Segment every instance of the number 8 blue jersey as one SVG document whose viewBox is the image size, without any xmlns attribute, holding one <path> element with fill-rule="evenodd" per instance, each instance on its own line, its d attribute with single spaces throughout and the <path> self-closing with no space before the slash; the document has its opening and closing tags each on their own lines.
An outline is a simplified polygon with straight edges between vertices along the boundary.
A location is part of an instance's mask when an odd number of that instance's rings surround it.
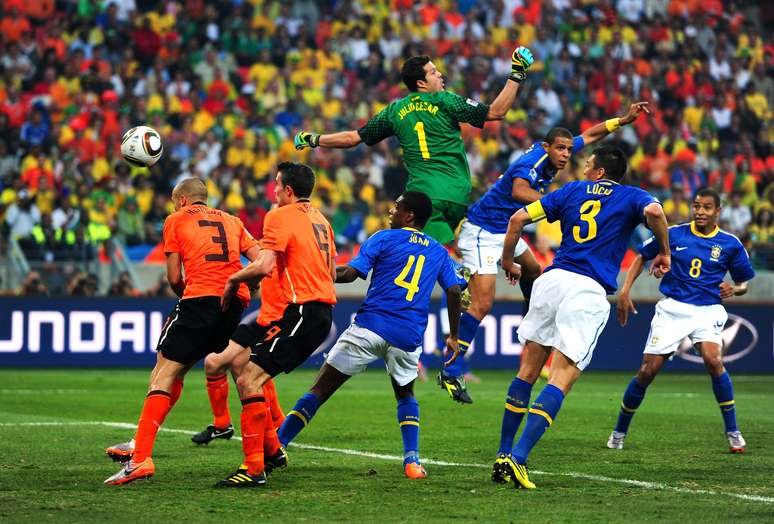
<svg viewBox="0 0 774 524">
<path fill-rule="evenodd" d="M 534 222 L 544 217 L 550 222 L 561 220 L 562 240 L 553 263 L 546 271 L 559 268 L 592 278 L 605 288 L 608 294 L 614 294 L 617 288 L 617 276 L 632 233 L 637 226 L 644 221 L 644 207 L 658 200 L 641 189 L 604 179 L 596 181 L 579 181 L 573 182 L 527 206 L 527 210 Z"/>
<path fill-rule="evenodd" d="M 723 282 L 726 272 L 730 272 L 732 279 L 737 283 L 751 280 L 755 275 L 745 248 L 737 237 L 716 227 L 711 233 L 704 235 L 697 231 L 694 222 L 669 227 L 669 239 L 672 256 L 672 268 L 662 279 L 659 290 L 667 297 L 693 305 L 712 305 L 721 303 L 719 286 Z M 652 237 L 641 246 L 639 250 L 645 260 L 653 259 L 658 251 L 657 244 Z"/>
<path fill-rule="evenodd" d="M 371 282 L 365 300 L 357 312 L 354 322 L 380 336 L 392 345 L 407 351 L 412 351 L 421 346 L 429 313 L 431 292 L 437 281 L 445 291 L 454 285 L 465 286 L 465 281 L 458 274 L 446 248 L 420 231 L 411 228 L 380 230 L 363 243 L 358 256 L 347 264 L 358 272 L 364 280 L 372 270 Z"/>
</svg>

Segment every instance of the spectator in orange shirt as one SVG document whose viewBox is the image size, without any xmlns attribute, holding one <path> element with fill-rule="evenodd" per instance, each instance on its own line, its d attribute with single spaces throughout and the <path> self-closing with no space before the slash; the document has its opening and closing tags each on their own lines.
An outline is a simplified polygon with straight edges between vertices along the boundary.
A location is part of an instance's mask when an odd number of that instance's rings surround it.
<svg viewBox="0 0 774 524">
<path fill-rule="evenodd" d="M 2 33 L 7 43 L 8 42 L 17 42 L 21 39 L 22 33 L 31 31 L 32 29 L 28 19 L 20 14 L 19 8 L 13 3 L 9 8 L 9 15 L 3 18 L 0 22 L 0 33 Z"/>
</svg>

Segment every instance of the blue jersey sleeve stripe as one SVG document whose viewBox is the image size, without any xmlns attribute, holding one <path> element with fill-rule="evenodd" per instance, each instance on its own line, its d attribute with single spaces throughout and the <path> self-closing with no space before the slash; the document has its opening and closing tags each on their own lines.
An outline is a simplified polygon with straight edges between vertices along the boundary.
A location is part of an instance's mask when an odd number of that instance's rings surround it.
<svg viewBox="0 0 774 524">
<path fill-rule="evenodd" d="M 537 169 L 543 161 L 545 161 L 548 156 L 548 153 L 545 153 L 533 166 L 533 168 Z"/>
</svg>

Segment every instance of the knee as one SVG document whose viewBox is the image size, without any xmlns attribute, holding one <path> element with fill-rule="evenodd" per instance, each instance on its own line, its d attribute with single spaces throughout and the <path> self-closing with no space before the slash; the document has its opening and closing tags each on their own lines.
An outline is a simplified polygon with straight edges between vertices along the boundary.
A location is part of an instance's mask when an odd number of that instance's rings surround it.
<svg viewBox="0 0 774 524">
<path fill-rule="evenodd" d="M 394 390 L 396 400 L 400 402 L 402 400 L 409 399 L 413 399 L 414 397 L 413 389 L 402 387 L 400 387 Z"/>
<path fill-rule="evenodd" d="M 706 368 L 708 372 L 711 376 L 716 377 L 722 375 L 725 371 L 721 355 L 716 355 L 704 359 Z"/>
<path fill-rule="evenodd" d="M 539 277 L 542 271 L 539 265 L 537 263 L 533 264 L 528 264 L 522 267 L 522 280 L 533 281 Z"/>
<path fill-rule="evenodd" d="M 481 293 L 479 296 L 473 295 L 471 298 L 471 305 L 468 310 L 468 312 L 479 320 L 483 319 L 491 310 L 493 306 L 493 297 L 488 294 Z"/>
<path fill-rule="evenodd" d="M 216 356 L 215 354 L 208 354 L 204 361 L 204 366 L 206 375 L 210 376 L 219 374 L 219 368 Z"/>
<path fill-rule="evenodd" d="M 637 382 L 641 385 L 646 386 L 650 384 L 655 378 L 659 370 L 654 366 L 650 363 L 647 362 L 642 364 L 637 374 Z"/>
<path fill-rule="evenodd" d="M 257 393 L 259 388 L 257 387 L 257 383 L 254 376 L 250 373 L 245 370 L 239 375 L 236 381 L 237 387 L 242 397 L 252 394 Z"/>
</svg>

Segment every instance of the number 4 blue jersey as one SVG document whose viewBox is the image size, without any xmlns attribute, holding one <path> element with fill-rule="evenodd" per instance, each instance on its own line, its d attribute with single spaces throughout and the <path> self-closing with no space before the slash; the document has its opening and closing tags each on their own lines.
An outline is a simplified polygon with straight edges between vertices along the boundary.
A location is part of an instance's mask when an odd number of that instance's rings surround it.
<svg viewBox="0 0 774 524">
<path fill-rule="evenodd" d="M 357 312 L 354 322 L 379 335 L 392 345 L 407 351 L 412 351 L 421 346 L 429 313 L 431 293 L 436 281 L 445 290 L 455 285 L 465 286 L 465 281 L 458 274 L 446 248 L 421 232 L 411 228 L 380 230 L 363 243 L 358 256 L 347 264 L 358 272 L 364 280 L 372 270 L 371 281 L 365 300 Z"/>
<path fill-rule="evenodd" d="M 719 287 L 725 276 L 726 272 L 730 272 L 732 279 L 737 283 L 751 280 L 755 274 L 746 251 L 739 239 L 717 227 L 711 233 L 704 235 L 696 230 L 695 224 L 693 222 L 670 227 L 669 232 L 669 240 L 671 251 L 671 269 L 663 278 L 660 285 L 660 291 L 666 296 L 682 302 L 694 305 L 711 305 L 721 303 Z M 659 250 L 653 237 L 644 242 L 639 251 L 646 260 L 654 258 Z"/>
<path fill-rule="evenodd" d="M 637 226 L 644 221 L 644 208 L 657 200 L 642 189 L 603 179 L 596 181 L 579 181 L 573 182 L 531 204 L 526 208 L 534 222 L 544 217 L 550 222 L 561 220 L 562 240 L 552 265 L 547 270 L 559 268 L 590 277 L 604 287 L 608 294 L 614 294 L 617 288 L 616 279 L 632 233 Z"/>
</svg>

